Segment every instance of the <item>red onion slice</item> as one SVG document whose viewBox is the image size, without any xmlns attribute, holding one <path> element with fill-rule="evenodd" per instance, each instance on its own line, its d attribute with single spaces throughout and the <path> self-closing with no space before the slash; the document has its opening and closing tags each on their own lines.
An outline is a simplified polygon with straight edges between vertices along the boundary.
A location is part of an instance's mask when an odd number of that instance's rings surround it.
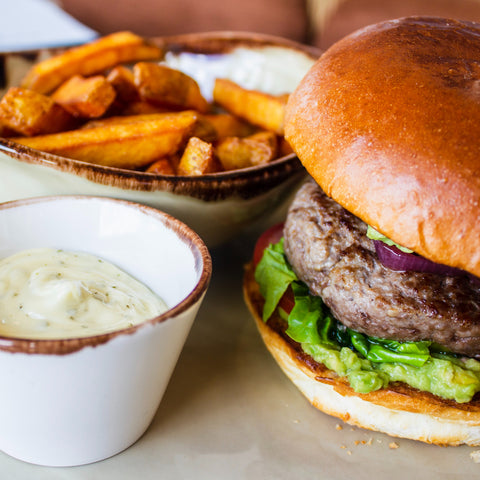
<svg viewBox="0 0 480 480">
<path fill-rule="evenodd" d="M 407 253 L 403 252 L 394 246 L 390 246 L 379 240 L 374 240 L 375 247 L 377 255 L 383 265 L 386 267 L 396 271 L 410 271 L 455 276 L 463 276 L 468 275 L 472 280 L 479 281 L 477 278 L 460 269 L 436 263 L 425 258 L 411 253 Z"/>
</svg>

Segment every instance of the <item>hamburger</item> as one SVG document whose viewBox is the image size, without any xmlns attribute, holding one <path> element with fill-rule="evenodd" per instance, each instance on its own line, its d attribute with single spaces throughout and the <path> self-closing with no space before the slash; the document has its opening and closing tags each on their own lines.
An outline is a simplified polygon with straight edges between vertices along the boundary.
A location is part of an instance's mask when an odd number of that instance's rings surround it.
<svg viewBox="0 0 480 480">
<path fill-rule="evenodd" d="M 400 437 L 442 445 L 480 445 L 480 110 L 480 25 L 470 22 L 412 16 L 369 26 L 337 42 L 320 57 L 287 101 L 284 135 L 311 176 L 297 192 L 284 223 L 262 235 L 244 275 L 244 295 L 264 342 L 282 369 L 316 408 L 354 425 Z"/>
</svg>

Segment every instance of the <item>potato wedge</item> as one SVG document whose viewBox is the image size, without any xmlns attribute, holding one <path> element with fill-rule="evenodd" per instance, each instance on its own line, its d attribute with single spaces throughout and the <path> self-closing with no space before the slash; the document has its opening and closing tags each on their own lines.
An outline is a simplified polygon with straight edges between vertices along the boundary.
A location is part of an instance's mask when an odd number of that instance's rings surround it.
<svg viewBox="0 0 480 480">
<path fill-rule="evenodd" d="M 48 152 L 83 161 L 100 165 L 129 169 L 142 168 L 152 163 L 156 159 L 174 154 L 183 147 L 197 120 L 196 114 L 192 112 L 181 112 L 168 115 L 163 118 L 149 121 L 81 129 L 55 134 L 26 138 L 13 138 L 14 141 L 38 150 Z"/>
<path fill-rule="evenodd" d="M 205 114 L 209 109 L 208 103 L 202 95 L 199 87 L 195 80 L 182 72 L 168 67 L 151 62 L 138 62 L 133 68 L 135 83 L 142 99 L 156 105 L 165 106 L 178 109 L 193 109 Z"/>
<path fill-rule="evenodd" d="M 211 173 L 217 170 L 214 155 L 213 145 L 200 139 L 197 137 L 191 137 L 188 142 L 177 169 L 177 175 L 196 176 Z"/>
<path fill-rule="evenodd" d="M 173 112 L 149 114 L 130 115 L 126 116 L 121 115 L 90 120 L 81 127 L 83 129 L 93 128 L 116 125 L 123 125 L 142 122 L 159 121 L 169 121 L 173 116 L 184 115 L 196 117 L 198 124 L 198 119 L 200 116 L 196 111 L 184 111 L 182 112 Z M 196 129 L 196 122 L 195 127 Z"/>
<path fill-rule="evenodd" d="M 215 137 L 218 140 L 230 137 L 244 137 L 254 133 L 255 129 L 252 125 L 245 122 L 233 115 L 228 113 L 221 113 L 217 114 L 206 114 L 202 116 L 203 119 L 212 125 L 216 133 Z"/>
<path fill-rule="evenodd" d="M 139 94 L 135 85 L 133 73 L 130 69 L 122 65 L 118 65 L 110 71 L 107 77 L 107 81 L 112 85 L 116 93 L 116 100 L 121 104 L 130 104 L 140 100 Z"/>
<path fill-rule="evenodd" d="M 284 137 L 279 137 L 278 157 L 279 156 L 280 157 L 288 155 L 294 153 L 293 149 Z"/>
<path fill-rule="evenodd" d="M 169 158 L 163 158 L 156 161 L 149 166 L 146 170 L 146 172 L 151 173 L 162 175 L 175 175 L 175 171 Z"/>
<path fill-rule="evenodd" d="M 169 109 L 162 107 L 156 106 L 148 102 L 141 100 L 129 103 L 121 109 L 118 114 L 128 116 L 135 115 L 148 114 L 165 113 L 169 111 Z"/>
<path fill-rule="evenodd" d="M 15 132 L 3 123 L 3 122 L 0 117 L 0 137 L 2 137 L 6 138 L 18 135 L 18 132 Z"/>
<path fill-rule="evenodd" d="M 72 116 L 52 99 L 36 92 L 17 87 L 11 87 L 0 101 L 0 119 L 2 124 L 19 134 L 27 136 L 42 134 L 53 133 L 69 129 L 75 127 L 75 122 Z"/>
<path fill-rule="evenodd" d="M 206 115 L 201 115 L 199 114 L 197 123 L 195 127 L 194 131 L 192 135 L 193 136 L 197 137 L 206 142 L 213 142 L 217 140 L 218 136 L 217 131 L 211 121 L 207 117 Z"/>
<path fill-rule="evenodd" d="M 271 150 L 271 160 L 277 156 L 278 148 L 278 139 L 277 135 L 273 132 L 269 131 L 260 131 L 246 137 L 249 140 L 255 141 L 266 144 Z"/>
<path fill-rule="evenodd" d="M 130 32 L 117 32 L 103 37 L 93 42 L 68 50 L 63 53 L 40 62 L 32 67 L 22 81 L 21 86 L 42 93 L 49 93 L 73 75 L 87 76 L 99 73 L 118 64 L 122 63 L 161 59 L 163 55 L 162 48 L 146 43 L 144 39 Z"/>
<path fill-rule="evenodd" d="M 198 175 L 265 164 L 277 157 L 292 152 L 283 137 L 284 112 L 288 94 L 275 96 L 255 90 L 249 90 L 229 80 L 216 79 L 212 101 L 207 102 L 194 78 L 180 71 L 159 63 L 164 53 L 162 48 L 150 44 L 141 37 L 129 32 L 118 32 L 44 60 L 33 66 L 24 77 L 22 84 L 26 87 L 10 91 L 0 103 L 0 134 L 32 148 L 95 164 L 157 173 L 164 175 Z"/>
<path fill-rule="evenodd" d="M 215 149 L 215 153 L 221 164 L 225 170 L 232 170 L 266 164 L 275 158 L 276 150 L 270 143 L 263 138 L 257 139 L 249 137 L 242 138 L 236 137 L 229 137 L 220 142 Z"/>
<path fill-rule="evenodd" d="M 264 129 L 272 131 L 279 135 L 284 135 L 284 124 L 285 106 L 288 99 L 288 95 L 275 96 L 255 90 L 248 90 L 229 80 L 225 79 L 216 79 L 214 87 L 213 96 L 214 101 L 231 113 L 247 121 Z"/>
<path fill-rule="evenodd" d="M 115 99 L 116 93 L 112 85 L 108 82 L 106 78 L 100 75 L 85 78 L 79 75 L 75 75 L 61 85 L 51 96 L 52 99 L 63 107 L 73 115 L 82 118 L 96 118 L 102 116 L 107 110 Z"/>
</svg>

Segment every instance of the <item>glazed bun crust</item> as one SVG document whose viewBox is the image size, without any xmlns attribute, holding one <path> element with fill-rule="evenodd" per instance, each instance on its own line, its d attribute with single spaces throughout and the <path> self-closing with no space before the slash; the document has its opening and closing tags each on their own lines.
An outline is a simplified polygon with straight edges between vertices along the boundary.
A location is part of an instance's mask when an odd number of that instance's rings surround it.
<svg viewBox="0 0 480 480">
<path fill-rule="evenodd" d="M 380 23 L 361 30 L 341 40 L 323 54 L 291 96 L 287 105 L 285 133 L 287 139 L 308 171 L 326 193 L 348 210 L 393 240 L 436 262 L 460 268 L 480 277 L 480 224 L 478 220 L 480 201 L 480 24 L 433 18 L 414 17 Z"/>
<path fill-rule="evenodd" d="M 246 266 L 243 286 L 245 301 L 256 322 L 257 327 L 266 346 L 281 368 L 288 377 L 299 389 L 313 406 L 330 415 L 340 418 L 349 424 L 399 437 L 441 445 L 455 445 L 466 444 L 472 446 L 480 446 L 480 402 L 475 399 L 471 403 L 461 404 L 440 398 L 426 392 L 422 392 L 400 383 L 395 383 L 384 389 L 365 394 L 356 393 L 344 379 L 338 377 L 335 373 L 301 353 L 292 342 L 288 342 L 283 336 L 261 320 L 264 300 L 254 279 L 254 266 L 250 264 Z"/>
</svg>

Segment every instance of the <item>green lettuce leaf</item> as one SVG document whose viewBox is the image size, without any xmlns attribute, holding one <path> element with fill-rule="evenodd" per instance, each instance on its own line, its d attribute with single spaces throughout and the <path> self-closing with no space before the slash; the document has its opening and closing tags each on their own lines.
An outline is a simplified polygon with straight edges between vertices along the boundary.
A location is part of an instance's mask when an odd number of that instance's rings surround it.
<svg viewBox="0 0 480 480">
<path fill-rule="evenodd" d="M 255 271 L 255 279 L 260 287 L 260 292 L 265 300 L 265 304 L 263 312 L 263 321 L 268 320 L 275 310 L 280 300 L 290 284 L 298 279 L 286 260 L 283 248 L 283 238 L 276 244 L 272 244 L 265 250 L 264 254 Z"/>
<path fill-rule="evenodd" d="M 410 249 L 406 247 L 404 247 L 398 244 L 382 234 L 369 225 L 368 224 L 367 233 L 367 237 L 373 240 L 378 240 L 390 246 L 394 246 L 398 248 L 400 250 L 406 253 L 413 253 L 413 250 Z"/>
<path fill-rule="evenodd" d="M 300 343 L 324 343 L 319 331 L 318 324 L 323 314 L 322 307 L 322 302 L 320 298 L 309 295 L 307 286 L 299 282 L 292 282 L 291 286 L 294 294 L 295 304 L 287 319 L 288 323 L 288 328 L 286 332 L 292 339 Z"/>
</svg>

